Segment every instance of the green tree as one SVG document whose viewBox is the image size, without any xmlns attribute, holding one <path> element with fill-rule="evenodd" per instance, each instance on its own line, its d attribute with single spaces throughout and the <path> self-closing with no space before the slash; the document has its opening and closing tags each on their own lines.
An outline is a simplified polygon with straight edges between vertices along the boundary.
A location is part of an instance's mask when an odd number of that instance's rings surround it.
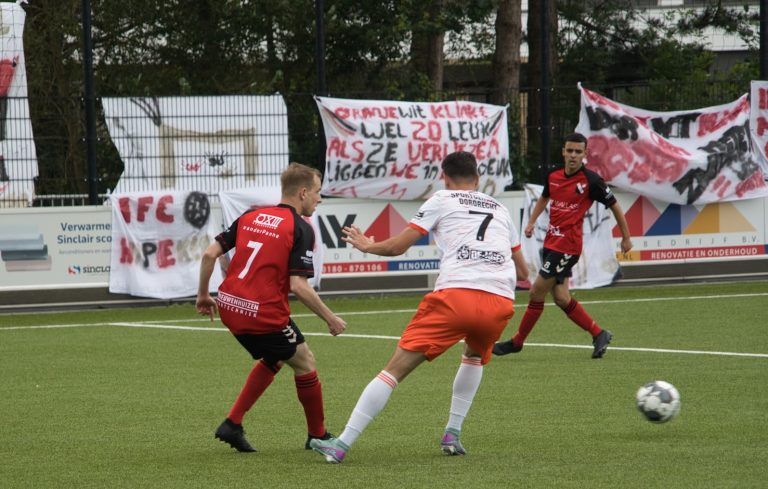
<svg viewBox="0 0 768 489">
<path fill-rule="evenodd" d="M 81 66 L 73 61 L 82 47 L 76 42 L 82 38 L 77 33 L 80 24 L 76 2 L 72 1 L 68 5 L 52 0 L 42 0 L 26 6 L 26 18 L 24 34 L 25 58 L 30 114 L 32 121 L 40 175 L 36 191 L 41 194 L 82 193 L 86 188 L 85 148 L 82 141 L 84 113 L 80 101 L 83 74 Z"/>
<path fill-rule="evenodd" d="M 608 96 L 622 102 L 651 110 L 678 110 L 718 104 L 732 100 L 749 89 L 749 80 L 758 77 L 754 56 L 725 73 L 714 70 L 714 54 L 705 48 L 705 32 L 737 33 L 749 46 L 755 48 L 758 12 L 744 7 L 725 8 L 721 2 L 698 9 L 686 8 L 670 10 L 660 17 L 651 17 L 648 11 L 637 7 L 633 0 L 561 0 L 557 3 L 558 31 L 556 41 L 552 40 L 552 53 L 557 55 L 557 70 L 553 68 L 555 89 L 551 94 L 554 131 L 550 148 L 550 154 L 556 154 L 562 137 L 576 126 L 579 109 L 577 82 L 582 82 L 586 87 L 602 91 Z M 541 44 L 535 42 L 536 36 L 529 16 L 529 80 L 535 92 L 538 67 L 533 64 L 540 58 Z M 537 152 L 535 136 L 529 138 L 529 161 L 535 166 Z M 532 96 L 529 100 L 529 136 L 538 120 L 530 115 L 536 107 Z"/>
<path fill-rule="evenodd" d="M 587 2 L 567 1 L 560 4 L 561 33 L 558 45 L 561 61 L 559 82 L 566 84 L 582 81 L 595 85 L 657 82 L 698 83 L 715 80 L 718 76 L 713 69 L 714 54 L 706 49 L 704 31 L 738 34 L 749 47 L 756 48 L 757 11 L 723 8 L 720 3 L 697 10 L 689 8 L 669 11 L 660 17 L 650 17 L 647 11 L 636 8 L 631 0 L 600 0 Z"/>
</svg>

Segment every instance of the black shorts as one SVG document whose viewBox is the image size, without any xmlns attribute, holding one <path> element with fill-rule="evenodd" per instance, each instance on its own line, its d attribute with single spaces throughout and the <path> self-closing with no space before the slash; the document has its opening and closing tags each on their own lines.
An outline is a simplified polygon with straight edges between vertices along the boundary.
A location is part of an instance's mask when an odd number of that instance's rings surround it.
<svg viewBox="0 0 768 489">
<path fill-rule="evenodd" d="M 235 337 L 246 350 L 250 353 L 254 360 L 263 359 L 269 364 L 273 364 L 290 359 L 296 352 L 297 346 L 305 342 L 305 338 L 293 320 L 289 318 L 289 323 L 281 332 L 262 334 L 245 334 L 235 335 Z"/>
<path fill-rule="evenodd" d="M 539 275 L 546 279 L 555 277 L 557 284 L 562 284 L 565 279 L 572 276 L 572 268 L 578 261 L 581 255 L 574 255 L 566 254 L 546 248 L 542 249 L 542 266 L 539 271 Z"/>
</svg>

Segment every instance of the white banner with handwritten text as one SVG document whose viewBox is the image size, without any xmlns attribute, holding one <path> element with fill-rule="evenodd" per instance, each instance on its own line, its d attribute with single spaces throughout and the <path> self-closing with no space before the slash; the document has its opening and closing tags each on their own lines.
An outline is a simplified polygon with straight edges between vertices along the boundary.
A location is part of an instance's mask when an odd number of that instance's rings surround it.
<svg viewBox="0 0 768 489">
<path fill-rule="evenodd" d="M 500 194 L 513 180 L 510 166 L 506 107 L 465 101 L 425 103 L 339 99 L 316 97 L 326 136 L 326 167 L 322 191 L 324 195 L 354 198 L 369 198 L 387 200 L 410 200 L 427 198 L 432 192 L 444 188 L 440 166 L 445 155 L 458 151 L 468 151 L 476 156 L 481 174 L 479 190 L 491 195 Z"/>
<path fill-rule="evenodd" d="M 612 186 L 643 196 L 681 205 L 702 205 L 714 202 L 729 201 L 768 196 L 768 187 L 765 182 L 766 166 L 753 148 L 750 132 L 750 102 L 746 94 L 729 104 L 686 111 L 653 112 L 624 105 L 581 87 L 581 113 L 576 131 L 588 137 L 587 160 L 588 168 L 598 173 Z"/>
<path fill-rule="evenodd" d="M 193 296 L 197 294 L 200 264 L 203 253 L 217 233 L 212 224 L 210 201 L 205 193 L 175 191 L 171 192 L 140 192 L 111 195 L 112 215 L 112 247 L 109 282 L 109 292 L 164 299 Z M 210 282 L 210 291 L 216 291 L 221 281 L 221 272 L 217 266 Z"/>
</svg>

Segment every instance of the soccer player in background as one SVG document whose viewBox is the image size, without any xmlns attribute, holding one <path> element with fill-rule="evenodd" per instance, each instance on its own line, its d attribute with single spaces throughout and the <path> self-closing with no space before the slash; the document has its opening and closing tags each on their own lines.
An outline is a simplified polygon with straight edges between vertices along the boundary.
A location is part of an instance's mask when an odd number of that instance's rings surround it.
<svg viewBox="0 0 768 489">
<path fill-rule="evenodd" d="M 550 201 L 549 223 L 543 246 L 542 266 L 530 290 L 528 305 L 516 333 L 510 340 L 497 343 L 492 350 L 495 355 L 504 355 L 521 351 L 525 341 L 543 312 L 546 295 L 551 292 L 555 302 L 573 322 L 592 336 L 593 340 L 592 358 L 602 358 L 613 336 L 611 332 L 601 328 L 575 299 L 569 293 L 569 282 L 573 266 L 578 262 L 582 249 L 584 216 L 596 200 L 611 210 L 622 233 L 621 251 L 626 254 L 632 247 L 629 229 L 623 212 L 615 197 L 600 176 L 584 167 L 584 159 L 586 155 L 587 139 L 582 134 L 574 133 L 566 137 L 562 151 L 565 166 L 549 173 L 541 196 L 536 202 L 524 232 L 527 237 L 531 237 L 537 220 Z"/>
<path fill-rule="evenodd" d="M 459 439 L 461 428 L 482 378 L 483 366 L 490 360 L 492 347 L 513 314 L 516 273 L 525 273 L 527 266 L 522 254 L 519 238 L 506 207 L 491 197 L 476 191 L 479 179 L 476 160 L 471 153 L 457 152 L 447 156 L 442 163 L 446 189 L 438 191 L 424 203 L 406 228 L 398 235 L 379 242 L 364 235 L 356 226 L 344 227 L 344 240 L 363 252 L 386 256 L 399 256 L 431 230 L 440 252 L 440 271 L 433 291 L 425 296 L 401 337 L 393 355 L 385 367 L 364 390 L 339 438 L 310 440 L 310 446 L 330 463 L 341 463 L 349 449 L 376 415 L 382 411 L 396 386 L 423 361 L 431 361 L 460 341 L 464 340 L 461 362 L 453 384 L 453 392 L 448 423 L 440 443 L 443 453 L 462 456 L 466 452 Z"/>
<path fill-rule="evenodd" d="M 281 201 L 277 206 L 259 208 L 245 212 L 206 249 L 202 259 L 196 306 L 199 313 L 213 318 L 217 307 L 222 321 L 256 362 L 228 415 L 215 432 L 215 437 L 241 452 L 256 451 L 245 437 L 242 422 L 245 415 L 271 383 L 284 363 L 293 368 L 297 394 L 306 415 L 308 438 L 304 448 L 309 449 L 309 439 L 331 437 L 325 428 L 322 389 L 316 370 L 315 359 L 298 327 L 291 318 L 288 297 L 289 291 L 327 323 L 330 333 L 335 336 L 345 331 L 346 323 L 328 308 L 307 281 L 314 273 L 312 256 L 315 239 L 312 227 L 302 218 L 311 216 L 320 202 L 321 177 L 317 170 L 292 162 L 281 176 Z M 217 259 L 234 247 L 235 251 L 215 302 L 209 293 L 209 282 Z"/>
</svg>

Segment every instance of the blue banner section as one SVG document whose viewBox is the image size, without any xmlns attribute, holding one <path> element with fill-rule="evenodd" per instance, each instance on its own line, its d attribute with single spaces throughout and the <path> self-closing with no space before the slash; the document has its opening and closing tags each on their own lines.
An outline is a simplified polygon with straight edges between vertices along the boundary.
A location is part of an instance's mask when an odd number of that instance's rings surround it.
<svg viewBox="0 0 768 489">
<path fill-rule="evenodd" d="M 393 261 L 387 262 L 387 271 L 404 271 L 439 270 L 439 260 L 407 260 L 405 261 Z"/>
</svg>

